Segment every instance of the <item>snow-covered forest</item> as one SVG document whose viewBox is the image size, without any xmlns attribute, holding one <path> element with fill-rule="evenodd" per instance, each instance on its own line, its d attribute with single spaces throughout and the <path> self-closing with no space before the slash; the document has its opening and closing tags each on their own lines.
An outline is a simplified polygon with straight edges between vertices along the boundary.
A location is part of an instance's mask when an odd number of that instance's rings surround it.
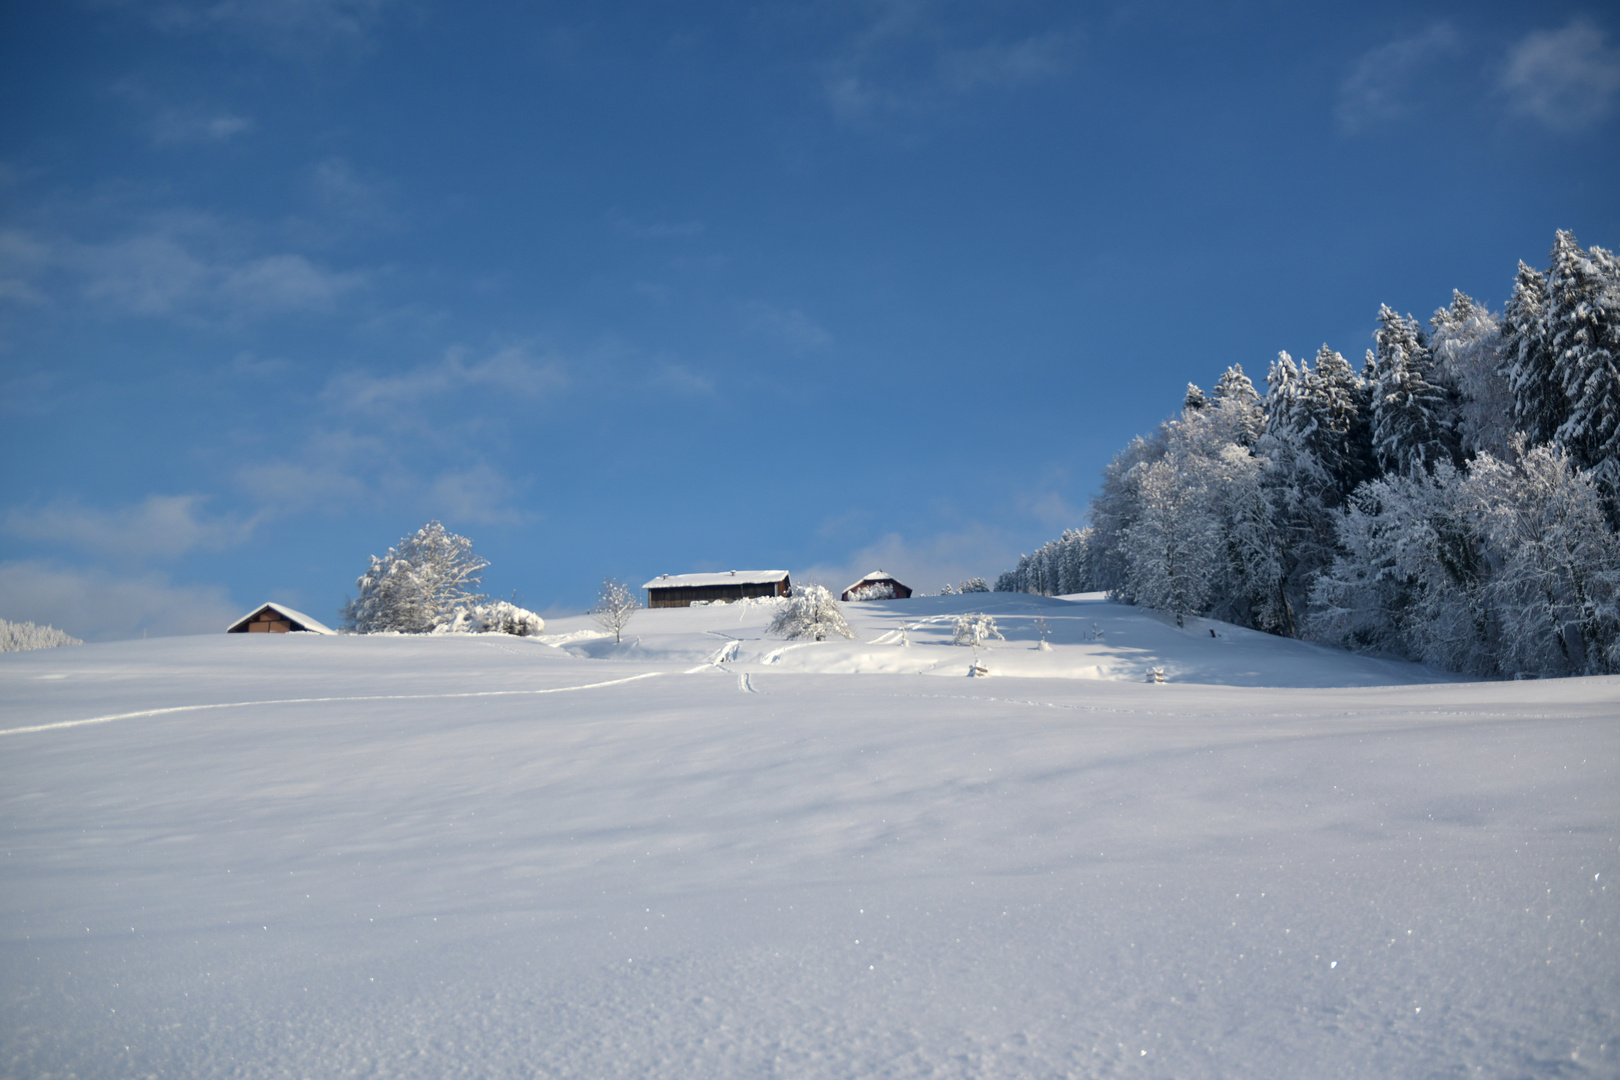
<svg viewBox="0 0 1620 1080">
<path fill-rule="evenodd" d="M 0 618 L 0 652 L 36 650 L 83 644 L 80 640 L 50 626 L 39 626 L 31 622 L 11 622 Z"/>
<path fill-rule="evenodd" d="M 997 590 L 1053 595 L 1095 590 L 1176 616 L 1205 614 L 1269 632 L 1408 658 L 1487 678 L 1620 672 L 1620 261 L 1603 247 L 1581 248 L 1572 232 L 1558 231 L 1545 272 L 1520 263 L 1510 297 L 1499 314 L 1459 292 L 1424 325 L 1383 305 L 1361 371 L 1325 344 L 1312 362 L 1279 354 L 1262 397 L 1238 364 L 1225 370 L 1210 393 L 1189 384 L 1181 413 L 1124 448 L 1107 467 L 1086 528 L 1067 531 L 999 576 Z"/>
</svg>

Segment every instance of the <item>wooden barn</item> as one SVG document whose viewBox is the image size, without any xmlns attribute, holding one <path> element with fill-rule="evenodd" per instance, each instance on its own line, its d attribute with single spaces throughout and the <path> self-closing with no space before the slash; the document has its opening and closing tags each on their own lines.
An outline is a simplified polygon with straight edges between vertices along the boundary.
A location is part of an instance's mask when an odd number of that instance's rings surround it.
<svg viewBox="0 0 1620 1080">
<path fill-rule="evenodd" d="M 855 594 L 863 590 L 871 590 L 868 594 L 860 599 L 906 599 L 912 596 L 912 589 L 904 585 L 892 576 L 881 570 L 876 570 L 866 575 L 859 581 L 848 587 L 841 595 L 841 600 L 847 602 L 858 598 Z M 887 594 L 882 593 L 886 588 Z"/>
<path fill-rule="evenodd" d="M 780 570 L 758 571 L 732 571 L 718 573 L 674 575 L 663 575 L 644 584 L 648 608 L 686 607 L 695 602 L 731 601 L 749 598 L 787 596 L 792 591 L 788 572 Z"/>
<path fill-rule="evenodd" d="M 227 633 L 273 633 L 306 632 L 329 635 L 336 634 L 333 630 L 307 615 L 280 604 L 266 603 L 228 627 Z"/>
</svg>

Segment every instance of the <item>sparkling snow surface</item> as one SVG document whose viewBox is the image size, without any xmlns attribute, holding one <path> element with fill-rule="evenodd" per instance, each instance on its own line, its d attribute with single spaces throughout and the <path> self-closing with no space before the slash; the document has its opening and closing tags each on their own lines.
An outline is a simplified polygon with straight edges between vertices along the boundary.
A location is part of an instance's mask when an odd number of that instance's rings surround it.
<svg viewBox="0 0 1620 1080">
<path fill-rule="evenodd" d="M 1492 1077 L 1620 1075 L 1620 679 L 1451 684 L 1429 669 L 1351 656 L 1199 621 L 1183 629 L 1108 603 L 981 594 L 844 606 L 862 642 L 789 645 L 762 637 L 770 603 L 640 612 L 617 647 L 584 618 L 548 620 L 548 638 L 231 635 L 142 641 L 0 655 L 0 1077 Z M 979 653 L 992 676 L 966 679 L 972 650 L 945 645 L 956 612 L 991 611 L 1009 640 Z M 1034 614 L 1051 624 L 1052 651 L 1035 649 Z"/>
</svg>

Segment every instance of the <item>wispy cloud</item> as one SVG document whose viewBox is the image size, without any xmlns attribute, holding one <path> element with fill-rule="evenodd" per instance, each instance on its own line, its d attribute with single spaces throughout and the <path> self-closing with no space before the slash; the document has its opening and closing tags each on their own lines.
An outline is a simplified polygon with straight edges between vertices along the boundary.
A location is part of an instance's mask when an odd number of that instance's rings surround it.
<svg viewBox="0 0 1620 1080">
<path fill-rule="evenodd" d="M 670 390 L 683 395 L 694 396 L 713 396 L 716 391 L 713 379 L 692 369 L 686 365 L 670 362 L 666 362 L 656 366 L 649 382 L 654 388 Z"/>
<path fill-rule="evenodd" d="M 856 119 L 921 110 L 976 91 L 1014 88 L 1059 78 L 1070 70 L 1077 35 L 1072 29 L 1060 28 L 1022 36 L 984 40 L 982 30 L 955 24 L 941 6 L 922 0 L 888 0 L 877 5 L 876 15 L 847 39 L 824 67 L 823 78 L 826 97 L 838 115 Z"/>
<path fill-rule="evenodd" d="M 194 318 L 202 321 L 252 319 L 285 312 L 329 310 L 342 297 L 366 286 L 365 272 L 332 270 L 299 253 L 250 254 L 242 252 L 240 242 L 224 228 L 196 215 L 162 215 L 143 229 L 112 240 L 92 242 L 14 230 L 0 236 L 0 300 L 38 305 L 61 296 L 61 282 L 90 301 L 130 315 Z"/>
<path fill-rule="evenodd" d="M 3 527 L 8 534 L 30 541 L 63 544 L 112 560 L 131 562 L 176 558 L 196 549 L 218 550 L 236 546 L 251 537 L 256 520 L 209 515 L 203 510 L 207 499 L 199 495 L 150 495 L 140 503 L 110 508 L 89 507 L 73 499 L 57 500 L 39 507 L 13 507 L 4 514 Z"/>
<path fill-rule="evenodd" d="M 173 33 L 217 32 L 230 34 L 265 50 L 281 52 L 306 52 L 341 45 L 366 44 L 389 9 L 403 6 L 394 0 L 163 0 L 157 3 L 130 3 L 118 5 L 136 7 L 158 29 Z"/>
<path fill-rule="evenodd" d="M 403 216 L 397 205 L 398 198 L 394 185 L 385 180 L 363 174 L 344 158 L 332 157 L 318 162 L 310 169 L 304 186 L 313 209 L 312 216 L 298 218 L 296 235 L 313 246 L 329 244 L 334 236 L 344 236 L 357 232 L 391 231 L 399 227 Z"/>
<path fill-rule="evenodd" d="M 796 351 L 807 352 L 830 348 L 834 343 L 833 335 L 816 320 L 796 307 L 782 307 L 761 301 L 751 301 L 743 305 L 744 328 L 751 333 L 772 338 Z"/>
<path fill-rule="evenodd" d="M 230 113 L 195 109 L 165 109 L 153 116 L 148 125 L 152 140 L 159 145 L 222 142 L 251 131 L 254 126 L 252 119 Z"/>
<path fill-rule="evenodd" d="M 1501 82 L 1501 90 L 1507 94 L 1515 111 L 1559 131 L 1572 132 L 1590 128 L 1610 116 L 1620 95 L 1620 50 L 1606 45 L 1605 32 L 1591 21 L 1580 17 L 1560 30 L 1544 30 L 1531 33 L 1511 50 Z"/>
<path fill-rule="evenodd" d="M 512 501 L 518 487 L 498 470 L 486 462 L 479 462 L 469 468 L 445 472 L 434 478 L 428 488 L 428 512 L 444 520 L 477 524 L 500 524 L 521 523 L 529 516 L 515 508 Z"/>
<path fill-rule="evenodd" d="M 1368 51 L 1357 60 L 1340 87 L 1336 115 L 1342 130 L 1352 133 L 1403 117 L 1413 106 L 1417 90 L 1436 58 L 1460 51 L 1461 40 L 1450 22 L 1440 22 L 1415 35 L 1398 38 Z"/>
<path fill-rule="evenodd" d="M 242 612 L 221 585 L 177 585 L 166 575 L 154 572 L 124 577 L 99 568 L 77 569 L 43 561 L 25 560 L 0 563 L 0 618 L 53 625 L 89 642 L 133 638 L 147 632 L 155 636 L 220 632 Z"/>
<path fill-rule="evenodd" d="M 648 223 L 641 223 L 621 214 L 615 213 L 608 216 L 613 230 L 623 235 L 639 239 L 675 239 L 695 237 L 705 232 L 707 223 L 697 219 L 674 221 L 656 221 Z"/>
<path fill-rule="evenodd" d="M 327 403 L 343 411 L 373 414 L 396 413 L 454 393 L 472 390 L 538 398 L 553 392 L 568 384 L 565 368 L 559 359 L 534 359 L 523 348 L 505 348 L 480 361 L 468 362 L 463 349 L 450 349 L 439 363 L 417 367 L 398 374 L 349 372 L 332 379 L 320 395 Z"/>
</svg>

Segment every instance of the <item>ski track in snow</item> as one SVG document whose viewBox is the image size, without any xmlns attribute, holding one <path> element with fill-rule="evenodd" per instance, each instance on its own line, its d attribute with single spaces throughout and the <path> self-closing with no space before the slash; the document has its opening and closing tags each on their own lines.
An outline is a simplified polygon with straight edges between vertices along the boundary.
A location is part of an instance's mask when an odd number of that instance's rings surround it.
<svg viewBox="0 0 1620 1080">
<path fill-rule="evenodd" d="M 296 698 L 174 706 L 0 730 L 0 736 L 18 735 L 107 723 L 124 720 L 201 711 L 251 707 L 312 704 L 509 697 L 541 695 L 602 688 L 657 677 L 663 672 L 651 672 L 623 678 L 568 687 L 429 694 L 372 695 Z"/>
</svg>

